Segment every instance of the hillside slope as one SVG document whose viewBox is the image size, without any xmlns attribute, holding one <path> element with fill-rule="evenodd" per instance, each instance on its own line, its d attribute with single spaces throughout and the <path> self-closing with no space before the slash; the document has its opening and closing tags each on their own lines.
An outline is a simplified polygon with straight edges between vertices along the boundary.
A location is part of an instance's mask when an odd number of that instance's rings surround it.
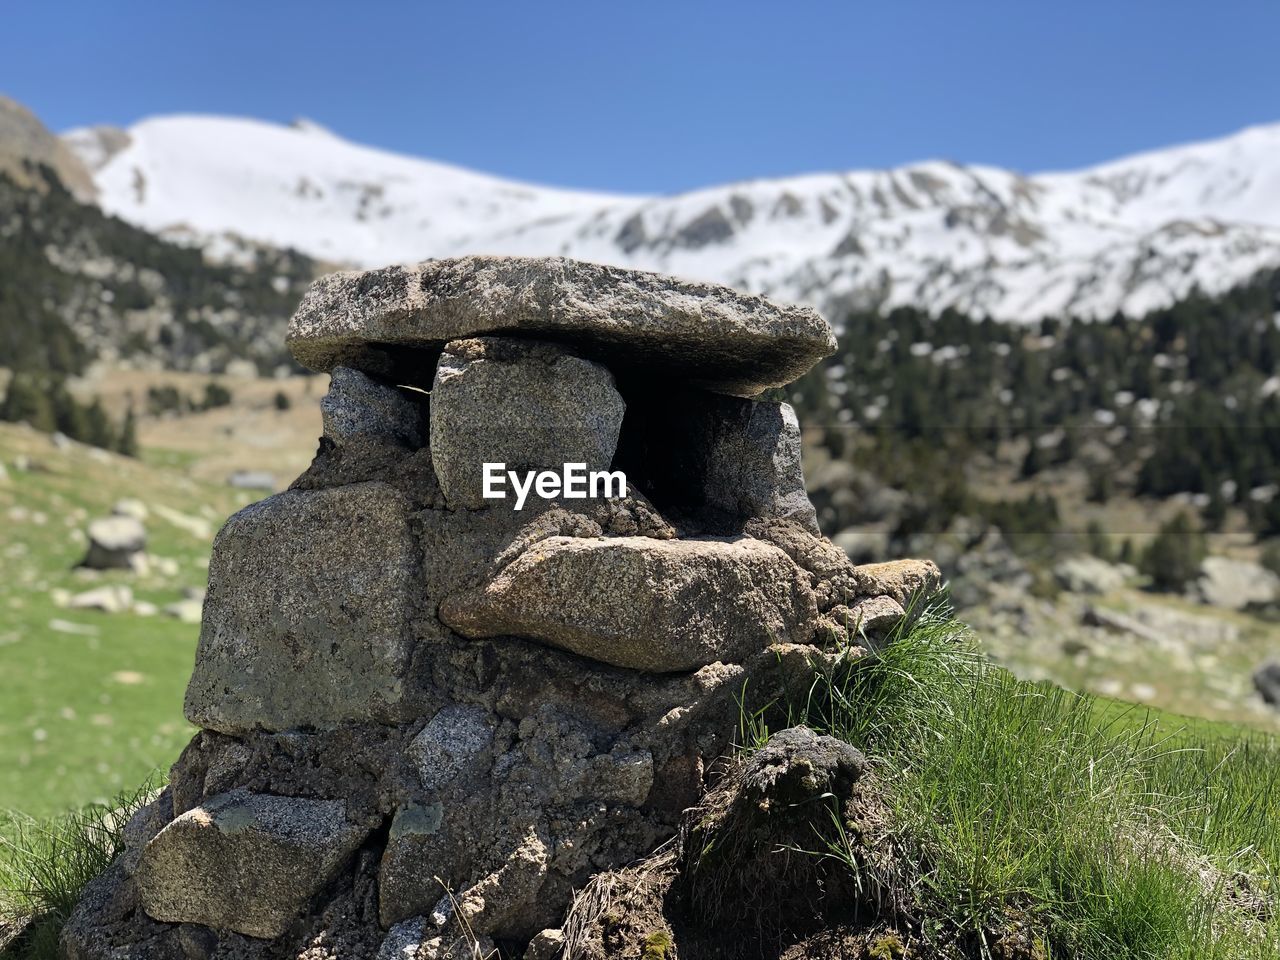
<svg viewBox="0 0 1280 960">
<path fill-rule="evenodd" d="M 119 365 L 220 372 L 239 359 L 265 371 L 289 362 L 279 332 L 316 269 L 310 260 L 291 252 L 256 249 L 249 264 L 209 264 L 199 250 L 178 246 L 75 200 L 49 167 L 29 168 L 44 189 L 21 186 L 0 169 L 0 366 L 33 372 L 80 373 L 92 358 Z"/>
<path fill-rule="evenodd" d="M 44 188 L 44 181 L 36 168 L 44 166 L 54 170 L 60 181 L 80 200 L 91 201 L 96 193 L 96 188 L 86 167 L 64 142 L 49 131 L 38 118 L 22 105 L 7 97 L 0 96 L 0 171 L 22 186 L 37 189 Z"/>
<path fill-rule="evenodd" d="M 1280 125 L 1254 127 L 1219 140 L 1146 153 L 1080 171 L 1027 176 L 996 168 L 931 161 L 890 170 L 843 172 L 744 182 L 668 197 L 623 197 L 536 187 L 360 146 L 306 122 L 289 127 L 226 117 L 178 116 L 147 119 L 126 131 L 98 128 L 71 131 L 65 140 L 92 170 L 104 209 L 145 228 L 231 256 L 248 241 L 295 248 L 315 257 L 365 266 L 474 252 L 566 255 L 717 281 L 823 307 L 958 309 L 1008 320 L 1033 320 L 1045 315 L 1108 316 L 1117 311 L 1138 314 L 1167 305 L 1194 289 L 1218 293 L 1280 261 Z"/>
</svg>

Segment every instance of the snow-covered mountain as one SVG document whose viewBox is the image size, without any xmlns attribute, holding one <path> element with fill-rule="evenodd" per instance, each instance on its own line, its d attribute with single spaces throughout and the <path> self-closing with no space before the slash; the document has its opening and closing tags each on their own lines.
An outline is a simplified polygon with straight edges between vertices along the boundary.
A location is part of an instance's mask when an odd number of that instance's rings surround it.
<svg viewBox="0 0 1280 960">
<path fill-rule="evenodd" d="M 954 307 L 1007 320 L 1032 320 L 1049 314 L 1097 317 L 1161 307 L 1197 287 L 1216 293 L 1280 263 L 1280 124 L 1250 128 L 1224 139 L 1141 154 L 1085 170 L 1027 176 L 996 168 L 931 161 L 890 170 L 821 174 L 744 182 L 667 197 L 616 196 L 532 186 L 354 144 L 312 124 L 279 125 L 223 117 L 173 116 L 146 120 L 125 131 L 102 127 L 72 131 L 64 139 L 91 169 L 103 208 L 149 230 L 207 247 L 214 256 L 231 256 L 247 242 L 294 248 L 329 262 L 373 265 L 474 252 L 565 255 L 675 273 L 830 308 L 838 305 Z"/>
</svg>

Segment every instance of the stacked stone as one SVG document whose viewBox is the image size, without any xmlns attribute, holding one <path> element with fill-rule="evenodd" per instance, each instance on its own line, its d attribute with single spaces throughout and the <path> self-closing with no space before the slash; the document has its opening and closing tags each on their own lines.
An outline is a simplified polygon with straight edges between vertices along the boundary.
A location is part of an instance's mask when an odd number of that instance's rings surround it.
<svg viewBox="0 0 1280 960">
<path fill-rule="evenodd" d="M 800 468 L 800 429 L 789 405 L 751 397 L 795 379 L 836 347 L 831 330 L 818 314 L 714 286 L 560 259 L 474 257 L 327 277 L 314 283 L 291 323 L 288 343 L 299 362 L 332 375 L 318 455 L 288 490 L 236 513 L 217 537 L 186 716 L 201 729 L 173 769 L 169 788 L 129 823 L 126 853 L 92 885 L 63 936 L 69 957 L 446 957 L 498 944 L 517 957 L 535 935 L 558 926 L 573 893 L 592 876 L 642 857 L 672 835 L 681 811 L 698 800 L 717 760 L 731 751 L 744 686 L 763 699 L 849 661 L 900 621 L 912 597 L 937 583 L 937 567 L 920 561 L 857 568 L 818 531 Z M 561 472 L 567 462 L 627 474 L 622 497 L 485 499 L 484 463 Z"/>
</svg>

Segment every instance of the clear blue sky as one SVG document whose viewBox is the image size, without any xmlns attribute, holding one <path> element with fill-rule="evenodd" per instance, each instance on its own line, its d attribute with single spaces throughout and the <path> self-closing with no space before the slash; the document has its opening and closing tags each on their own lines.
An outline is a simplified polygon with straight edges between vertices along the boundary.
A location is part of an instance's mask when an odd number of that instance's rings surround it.
<svg viewBox="0 0 1280 960">
<path fill-rule="evenodd" d="M 880 0 L 876 2 L 621 2 L 617 0 L 432 3 L 171 0 L 167 2 L 22 0 L 6 4 L 0 29 L 0 90 L 29 105 L 54 129 L 100 122 L 124 124 L 155 113 L 214 112 L 285 121 L 305 115 L 352 139 L 531 181 L 634 192 L 671 192 L 730 180 L 944 158 L 1034 171 L 1084 165 L 1138 150 L 1220 135 L 1250 124 L 1280 120 L 1280 0 L 1017 0 Z"/>
</svg>

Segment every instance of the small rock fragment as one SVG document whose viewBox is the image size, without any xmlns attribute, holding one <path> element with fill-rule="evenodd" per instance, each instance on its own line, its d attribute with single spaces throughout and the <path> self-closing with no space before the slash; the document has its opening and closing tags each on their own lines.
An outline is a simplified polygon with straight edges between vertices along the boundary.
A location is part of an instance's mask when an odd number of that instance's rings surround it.
<svg viewBox="0 0 1280 960">
<path fill-rule="evenodd" d="M 158 834 L 173 818 L 173 801 L 171 791 L 166 788 L 144 805 L 136 810 L 123 827 L 121 835 L 123 850 L 120 861 L 126 873 L 131 875 L 136 869 L 146 844 Z"/>
<path fill-rule="evenodd" d="M 457 844 L 453 842 L 447 810 L 440 801 L 428 804 L 407 804 L 396 811 L 379 868 L 378 897 L 380 916 L 384 927 L 427 912 L 440 899 L 442 891 L 455 889 L 466 865 L 454 862 Z"/>
<path fill-rule="evenodd" d="M 70 609 L 96 610 L 107 613 L 118 613 L 129 609 L 133 602 L 133 591 L 126 585 L 110 585 L 100 587 L 71 596 L 65 605 Z"/>
<path fill-rule="evenodd" d="M 430 790 L 442 787 L 457 776 L 472 757 L 488 747 L 493 738 L 493 721 L 489 712 L 478 706 L 454 705 L 440 710 L 410 743 L 408 751 L 424 787 Z"/>
<path fill-rule="evenodd" d="M 550 928 L 541 931 L 532 938 L 524 953 L 524 960 L 557 960 L 564 948 L 565 938 L 561 929 L 555 928 Z"/>
<path fill-rule="evenodd" d="M 930 560 L 914 559 L 904 559 L 881 563 L 861 565 L 854 568 L 856 587 L 860 596 L 888 596 L 905 608 L 909 608 L 913 598 L 931 593 L 941 582 L 941 573 L 936 563 Z"/>
<path fill-rule="evenodd" d="M 424 418 L 425 394 L 417 394 L 377 380 L 357 370 L 339 365 L 332 370 L 328 392 L 320 401 L 325 436 L 341 445 L 359 438 L 388 441 L 412 448 L 421 447 L 425 440 Z"/>
<path fill-rule="evenodd" d="M 178 930 L 178 943 L 186 960 L 211 960 L 218 947 L 219 939 L 217 933 L 207 927 L 196 924 L 182 924 Z"/>
<path fill-rule="evenodd" d="M 390 928 L 379 947 L 376 960 L 417 960 L 420 948 L 425 937 L 426 923 L 424 917 L 415 917 L 397 923 Z"/>
<path fill-rule="evenodd" d="M 873 640 L 883 640 L 901 623 L 905 616 L 904 607 L 896 600 L 888 595 L 863 599 L 849 608 L 849 620 L 854 626 L 855 635 L 861 635 Z"/>
</svg>

